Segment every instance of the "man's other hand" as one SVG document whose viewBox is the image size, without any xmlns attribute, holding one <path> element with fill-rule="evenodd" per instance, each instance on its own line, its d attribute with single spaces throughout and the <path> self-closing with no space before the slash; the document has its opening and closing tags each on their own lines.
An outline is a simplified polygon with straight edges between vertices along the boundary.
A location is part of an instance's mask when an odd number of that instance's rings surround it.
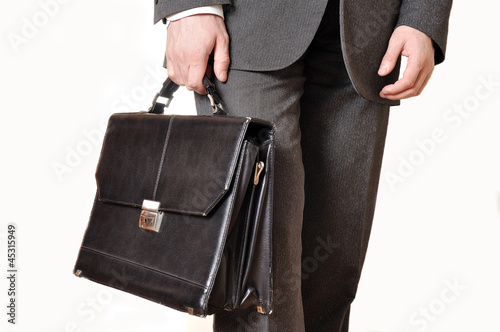
<svg viewBox="0 0 500 332">
<path fill-rule="evenodd" d="M 427 35 L 413 28 L 406 26 L 400 26 L 394 30 L 389 43 L 388 49 L 381 63 L 378 73 L 380 76 L 384 76 L 392 72 L 400 55 L 408 57 L 407 65 L 402 78 L 392 84 L 386 86 L 381 90 L 380 95 L 383 98 L 394 100 L 404 99 L 419 95 L 423 90 L 431 76 L 434 68 L 434 49 L 432 41 Z"/>
<path fill-rule="evenodd" d="M 214 51 L 214 62 L 213 69 L 216 76 L 219 81 L 224 82 L 227 80 L 227 73 L 230 61 L 229 54 L 229 38 L 225 26 L 224 21 L 220 16 L 209 14 L 200 14 L 186 17 L 175 21 L 170 22 L 167 31 L 167 45 L 166 49 L 167 69 L 169 77 L 176 83 L 187 88 L 201 94 L 206 94 L 202 80 L 207 71 L 207 64 L 210 54 Z"/>
</svg>

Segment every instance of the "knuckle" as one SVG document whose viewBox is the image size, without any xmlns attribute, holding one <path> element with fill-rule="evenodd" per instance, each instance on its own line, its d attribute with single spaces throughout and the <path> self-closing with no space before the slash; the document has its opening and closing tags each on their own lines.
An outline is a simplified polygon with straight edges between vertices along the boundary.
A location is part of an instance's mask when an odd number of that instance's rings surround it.
<svg viewBox="0 0 500 332">
<path fill-rule="evenodd" d="M 407 97 L 414 97 L 419 95 L 418 91 L 415 89 L 409 89 L 407 92 Z"/>
<path fill-rule="evenodd" d="M 402 86 L 405 90 L 410 89 L 413 87 L 413 82 L 409 81 L 404 81 L 402 82 L 401 83 Z"/>
<path fill-rule="evenodd" d="M 228 44 L 229 42 L 229 38 L 228 34 L 224 32 L 224 33 L 221 34 L 218 39 L 218 42 L 220 42 L 224 44 Z"/>
<path fill-rule="evenodd" d="M 167 70 L 169 77 L 173 79 L 173 78 L 177 78 L 175 77 L 177 76 L 175 71 L 173 67 L 168 65 L 167 66 Z"/>
<path fill-rule="evenodd" d="M 200 82 L 194 79 L 189 79 L 188 83 L 187 81 L 186 84 L 186 88 L 191 91 L 198 91 L 200 88 Z"/>
<path fill-rule="evenodd" d="M 220 58 L 219 58 L 215 61 L 218 62 L 220 64 L 228 64 L 230 63 L 230 59 L 229 56 L 225 56 Z"/>
<path fill-rule="evenodd" d="M 179 80 L 174 70 L 172 69 L 167 68 L 167 73 L 169 78 L 176 83 L 179 83 Z"/>
</svg>

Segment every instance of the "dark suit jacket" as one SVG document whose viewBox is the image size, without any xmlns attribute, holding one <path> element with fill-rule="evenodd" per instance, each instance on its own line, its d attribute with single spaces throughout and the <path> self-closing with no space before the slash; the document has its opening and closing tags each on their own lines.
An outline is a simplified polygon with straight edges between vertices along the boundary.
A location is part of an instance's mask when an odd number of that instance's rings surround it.
<svg viewBox="0 0 500 332">
<path fill-rule="evenodd" d="M 155 0 L 154 23 L 174 13 L 195 7 L 217 4 L 225 5 L 225 19 L 230 41 L 231 69 L 266 71 L 285 68 L 297 60 L 306 50 L 313 38 L 323 15 L 328 0 L 181 0 L 177 1 L 167 0 Z M 381 61 L 386 51 L 391 34 L 397 26 L 404 25 L 415 28 L 427 34 L 434 41 L 436 65 L 444 60 L 448 27 L 448 20 L 453 0 L 340 0 L 340 16 L 341 36 L 344 60 L 353 85 L 362 96 L 370 100 L 387 104 L 398 104 L 379 97 L 379 92 L 384 86 L 397 80 L 399 70 L 394 71 L 386 77 L 379 77 L 377 73 Z"/>
</svg>

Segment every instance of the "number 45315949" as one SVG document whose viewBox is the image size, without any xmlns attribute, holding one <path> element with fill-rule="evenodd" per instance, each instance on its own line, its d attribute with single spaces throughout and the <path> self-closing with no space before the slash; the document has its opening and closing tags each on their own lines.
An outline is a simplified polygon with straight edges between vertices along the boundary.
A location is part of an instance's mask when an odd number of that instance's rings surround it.
<svg viewBox="0 0 500 332">
<path fill-rule="evenodd" d="M 8 225 L 8 236 L 7 240 L 8 250 L 7 254 L 8 258 L 9 266 L 11 269 L 15 268 L 16 248 L 16 240 L 15 235 L 16 229 L 14 225 Z"/>
</svg>

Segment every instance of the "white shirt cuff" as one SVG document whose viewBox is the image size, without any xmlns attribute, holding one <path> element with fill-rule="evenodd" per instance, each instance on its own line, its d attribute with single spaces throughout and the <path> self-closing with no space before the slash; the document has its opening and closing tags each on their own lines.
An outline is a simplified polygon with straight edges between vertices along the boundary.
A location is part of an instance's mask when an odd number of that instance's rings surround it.
<svg viewBox="0 0 500 332">
<path fill-rule="evenodd" d="M 166 17 L 168 26 L 168 22 L 174 21 L 190 16 L 198 14 L 212 14 L 217 15 L 223 18 L 224 20 L 224 15 L 222 5 L 211 5 L 207 6 L 204 6 L 190 9 L 180 12 L 171 15 Z"/>
</svg>

